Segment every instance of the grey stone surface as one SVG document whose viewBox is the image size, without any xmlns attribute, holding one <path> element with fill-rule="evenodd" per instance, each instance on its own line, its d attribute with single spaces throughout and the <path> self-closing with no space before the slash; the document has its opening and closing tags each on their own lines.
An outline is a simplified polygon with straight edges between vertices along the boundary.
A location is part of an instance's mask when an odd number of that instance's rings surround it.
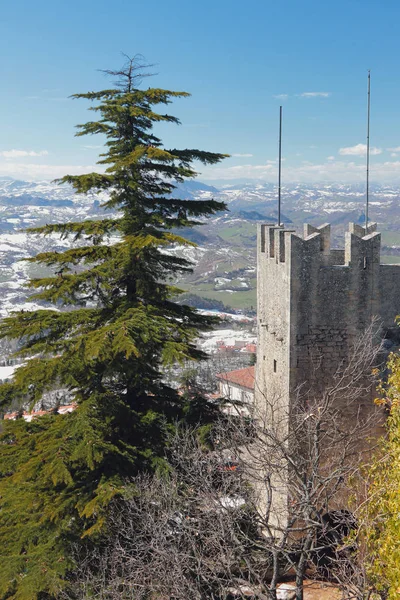
<svg viewBox="0 0 400 600">
<path fill-rule="evenodd" d="M 330 249 L 330 224 L 319 226 L 304 225 L 304 239 L 282 226 L 260 225 L 258 233 L 257 299 L 258 309 L 258 341 L 255 400 L 258 411 L 267 411 L 269 420 L 279 420 L 283 437 L 289 426 L 288 417 L 291 404 L 300 387 L 304 393 L 311 389 L 314 395 L 328 386 L 341 363 L 348 360 L 355 339 L 364 332 L 376 316 L 381 322 L 384 333 L 395 329 L 394 319 L 400 312 L 400 265 L 380 265 L 381 237 L 373 223 L 368 227 L 368 231 L 356 224 L 351 224 L 345 236 L 345 249 Z M 365 405 L 369 404 L 372 398 L 365 398 Z"/>
<path fill-rule="evenodd" d="M 305 382 L 316 389 L 325 372 L 334 372 L 341 362 L 346 359 L 355 337 L 364 331 L 375 316 L 380 319 L 385 330 L 394 328 L 394 319 L 400 312 L 400 265 L 380 265 L 380 234 L 375 231 L 375 225 L 370 225 L 367 236 L 362 236 L 364 229 L 357 224 L 350 224 L 350 230 L 346 235 L 345 250 L 329 249 L 330 225 L 323 225 L 320 229 L 306 224 L 304 239 L 281 227 L 261 225 L 258 240 L 258 336 L 257 387 L 260 394 L 288 396 L 292 390 Z"/>
</svg>

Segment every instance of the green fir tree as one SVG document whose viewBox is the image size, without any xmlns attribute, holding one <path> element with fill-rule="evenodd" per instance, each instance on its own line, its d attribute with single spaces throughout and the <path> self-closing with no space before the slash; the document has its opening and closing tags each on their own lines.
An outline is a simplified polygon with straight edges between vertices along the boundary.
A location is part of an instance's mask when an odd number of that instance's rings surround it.
<svg viewBox="0 0 400 600">
<path fill-rule="evenodd" d="M 213 319 L 199 315 L 195 310 L 172 300 L 181 291 L 172 284 L 178 275 L 192 268 L 188 261 L 164 250 L 174 244 L 191 245 L 176 231 L 198 224 L 203 218 L 226 208 L 224 204 L 213 200 L 182 200 L 173 195 L 177 183 L 196 176 L 192 161 L 212 166 L 227 155 L 191 149 L 166 149 L 152 129 L 160 123 L 179 123 L 177 118 L 156 110 L 174 99 L 188 97 L 188 93 L 141 87 L 141 66 L 133 58 L 118 72 L 108 72 L 116 83 L 113 88 L 73 96 L 91 101 L 98 119 L 78 126 L 78 136 L 100 134 L 106 137 L 106 148 L 99 161 L 105 171 L 62 178 L 59 183 L 72 185 L 77 193 L 108 192 L 105 219 L 44 225 L 31 231 L 45 235 L 56 234 L 76 242 L 69 251 L 40 253 L 32 261 L 51 268 L 55 275 L 32 280 L 29 285 L 36 290 L 34 298 L 54 304 L 55 309 L 16 312 L 1 322 L 0 336 L 20 340 L 19 354 L 27 362 L 16 371 L 13 381 L 0 387 L 0 402 L 4 407 L 16 402 L 34 404 L 54 387 L 67 388 L 78 404 L 77 410 L 67 415 L 53 414 L 27 423 L 22 419 L 4 422 L 0 439 L 0 599 L 28 600 L 53 598 L 66 583 L 73 567 L 70 550 L 72 544 L 91 544 L 102 538 L 109 502 L 123 491 L 127 479 L 139 471 L 161 469 L 166 428 L 186 413 L 182 398 L 161 379 L 164 365 L 204 358 L 194 343 L 199 331 L 212 327 Z"/>
</svg>

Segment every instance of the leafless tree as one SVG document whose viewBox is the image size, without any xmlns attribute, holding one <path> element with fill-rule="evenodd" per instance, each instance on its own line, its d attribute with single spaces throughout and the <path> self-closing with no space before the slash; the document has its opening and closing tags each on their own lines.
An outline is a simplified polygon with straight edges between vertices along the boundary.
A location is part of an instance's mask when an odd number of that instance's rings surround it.
<svg viewBox="0 0 400 600">
<path fill-rule="evenodd" d="M 381 416 L 366 403 L 374 383 L 372 369 L 379 361 L 380 345 L 375 343 L 375 331 L 373 326 L 356 342 L 349 361 L 338 368 L 331 385 L 321 395 L 299 389 L 293 406 L 285 408 L 278 398 L 266 398 L 267 410 L 253 408 L 251 418 L 225 416 L 213 427 L 212 448 L 204 448 L 194 430 L 178 428 L 171 438 L 168 451 L 168 474 L 136 477 L 127 487 L 127 495 L 114 503 L 109 515 L 108 530 L 103 543 L 77 555 L 77 568 L 72 576 L 67 598 L 110 600 L 191 600 L 241 598 L 249 597 L 276 600 L 279 584 L 286 575 L 294 574 L 297 600 L 302 600 L 306 571 L 313 563 L 317 572 L 327 575 L 341 585 L 344 598 L 360 600 L 369 597 L 368 584 L 360 562 L 356 557 L 354 544 L 347 541 L 348 536 L 356 527 L 356 519 L 348 507 L 350 485 L 356 490 L 360 464 L 366 451 L 366 439 L 377 427 Z"/>
<path fill-rule="evenodd" d="M 283 557 L 291 564 L 295 573 L 296 599 L 303 600 L 303 585 L 307 566 L 312 562 L 317 565 L 318 570 L 339 583 L 346 597 L 360 599 L 368 596 L 368 584 L 362 564 L 354 555 L 355 545 L 346 541 L 357 525 L 354 513 L 349 510 L 349 501 L 358 494 L 361 486 L 360 467 L 367 459 L 382 429 L 383 413 L 373 402 L 376 378 L 384 358 L 379 340 L 379 324 L 374 321 L 364 334 L 355 339 L 349 358 L 337 367 L 328 386 L 320 393 L 301 385 L 291 403 L 286 406 L 282 399 L 265 395 L 255 408 L 254 421 L 256 425 L 254 440 L 238 439 L 235 445 L 240 449 L 241 462 L 258 496 L 254 505 L 264 509 L 257 512 L 259 527 L 271 544 L 270 549 L 274 557 L 274 572 L 270 587 L 273 594 L 280 575 L 279 559 Z"/>
</svg>

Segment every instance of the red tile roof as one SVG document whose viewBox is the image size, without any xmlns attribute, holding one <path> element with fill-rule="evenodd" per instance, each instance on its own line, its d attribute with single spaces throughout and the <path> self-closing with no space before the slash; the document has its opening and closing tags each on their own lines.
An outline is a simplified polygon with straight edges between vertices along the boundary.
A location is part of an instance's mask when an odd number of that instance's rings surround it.
<svg viewBox="0 0 400 600">
<path fill-rule="evenodd" d="M 257 349 L 257 348 L 256 344 L 252 343 L 246 345 L 246 350 L 249 352 L 256 353 Z"/>
<path fill-rule="evenodd" d="M 252 366 L 224 373 L 217 374 L 217 378 L 249 389 L 254 390 L 255 386 L 255 368 L 256 367 Z"/>
<path fill-rule="evenodd" d="M 34 418 L 48 414 L 50 414 L 54 411 L 51 409 L 49 410 L 45 410 L 33 411 L 29 412 L 25 411 L 23 412 L 22 416 L 26 421 L 30 421 Z M 64 414 L 72 412 L 77 408 L 77 403 L 73 403 L 69 405 L 60 405 L 57 410 L 58 414 Z M 15 420 L 19 414 L 17 410 L 16 412 L 8 413 L 4 414 L 4 420 Z"/>
</svg>

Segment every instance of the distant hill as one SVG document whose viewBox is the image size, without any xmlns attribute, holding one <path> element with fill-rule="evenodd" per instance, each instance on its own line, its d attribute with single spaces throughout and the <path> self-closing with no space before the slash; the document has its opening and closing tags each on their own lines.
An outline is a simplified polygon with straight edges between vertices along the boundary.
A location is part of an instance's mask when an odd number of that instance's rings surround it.
<svg viewBox="0 0 400 600">
<path fill-rule="evenodd" d="M 183 228 L 179 229 L 173 230 L 176 234 L 181 236 L 194 243 L 199 244 L 204 244 L 208 240 L 207 236 L 196 228 Z"/>
<path fill-rule="evenodd" d="M 242 210 L 231 214 L 233 215 L 231 216 L 237 216 L 246 220 L 265 221 L 269 219 L 266 215 L 262 214 L 257 211 L 246 211 Z"/>
<path fill-rule="evenodd" d="M 207 193 L 210 195 L 219 194 L 219 190 L 212 186 L 208 185 L 196 180 L 190 180 L 178 184 L 176 190 L 175 189 L 172 195 L 180 199 L 195 199 L 201 197 L 202 194 Z"/>
<path fill-rule="evenodd" d="M 179 245 L 169 250 L 193 263 L 193 272 L 185 274 L 176 284 L 187 292 L 186 300 L 198 306 L 219 308 L 230 305 L 235 309 L 249 310 L 256 305 L 256 245 L 257 223 L 277 223 L 277 190 L 275 185 L 257 181 L 235 182 L 221 182 L 213 186 L 195 179 L 177 185 L 174 195 L 191 200 L 215 199 L 226 203 L 228 210 L 220 212 L 193 229 L 183 229 L 175 232 L 196 243 L 197 247 Z M 100 218 L 104 217 L 105 212 L 101 205 L 109 198 L 105 191 L 85 195 L 75 194 L 70 185 L 60 186 L 47 181 L 29 182 L 0 176 L 0 316 L 27 303 L 30 292 L 23 287 L 27 278 L 41 276 L 45 273 L 35 264 L 20 262 L 22 258 L 28 258 L 38 252 L 67 249 L 74 243 L 73 239 L 58 240 L 54 237 L 28 235 L 24 229 L 48 223 Z M 363 185 L 297 183 L 284 185 L 282 189 L 282 223 L 299 232 L 306 221 L 317 226 L 328 221 L 332 224 L 332 245 L 343 248 L 345 230 L 349 221 L 364 223 L 365 191 Z M 400 186 L 392 185 L 379 186 L 372 185 L 370 191 L 370 219 L 378 222 L 387 259 L 400 259 Z"/>
<path fill-rule="evenodd" d="M 51 199 L 40 197 L 33 196 L 26 193 L 24 193 L 18 196 L 0 196 L 0 204 L 10 206 L 43 206 L 66 207 L 71 207 L 75 204 L 72 200 L 64 199 Z"/>
<path fill-rule="evenodd" d="M 237 212 L 231 213 L 231 216 L 237 216 L 246 220 L 254 221 L 273 222 L 271 223 L 277 222 L 278 215 L 276 210 L 272 212 L 268 215 L 262 214 L 259 212 L 254 210 L 252 211 L 246 211 L 242 210 Z M 285 224 L 292 223 L 292 220 L 288 216 L 281 214 L 281 222 L 284 222 Z"/>
</svg>

